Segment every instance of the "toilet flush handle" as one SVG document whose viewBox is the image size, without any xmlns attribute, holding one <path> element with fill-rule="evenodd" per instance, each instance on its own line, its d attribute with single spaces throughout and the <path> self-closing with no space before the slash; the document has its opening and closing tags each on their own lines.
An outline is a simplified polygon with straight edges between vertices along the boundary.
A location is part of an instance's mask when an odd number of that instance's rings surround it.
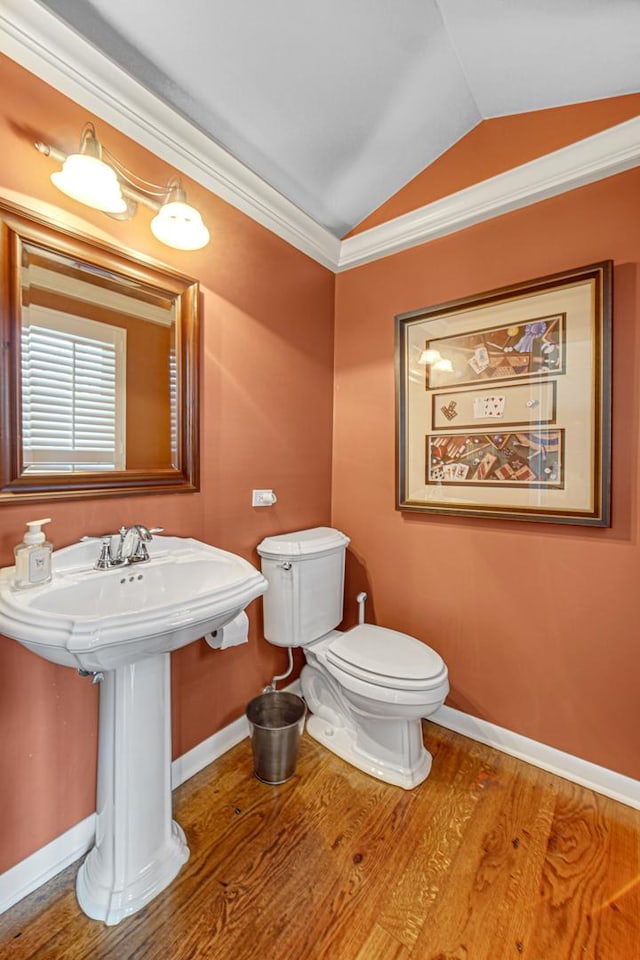
<svg viewBox="0 0 640 960">
<path fill-rule="evenodd" d="M 278 564 L 279 567 L 286 571 L 290 571 L 292 567 L 292 563 L 288 561 L 284 561 L 284 562 Z"/>
</svg>

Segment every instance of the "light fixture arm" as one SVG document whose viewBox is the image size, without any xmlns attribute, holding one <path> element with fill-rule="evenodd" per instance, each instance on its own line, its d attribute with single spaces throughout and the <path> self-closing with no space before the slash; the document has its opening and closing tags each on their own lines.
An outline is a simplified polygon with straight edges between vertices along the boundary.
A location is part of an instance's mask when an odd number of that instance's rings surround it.
<svg viewBox="0 0 640 960">
<path fill-rule="evenodd" d="M 124 196 L 138 204 L 143 205 L 156 212 L 161 208 L 162 202 L 146 195 L 141 191 L 126 182 L 121 182 L 121 189 Z M 43 155 L 48 157 L 57 162 L 64 164 L 67 158 L 67 154 L 52 145 L 37 141 L 34 145 L 37 150 Z M 135 214 L 135 208 L 131 215 Z"/>
<path fill-rule="evenodd" d="M 92 123 L 87 122 L 82 130 L 79 153 L 69 156 L 52 145 L 39 141 L 34 144 L 40 153 L 62 164 L 63 172 L 51 174 L 55 186 L 74 199 L 100 210 L 117 219 L 128 220 L 134 216 L 140 204 L 155 212 L 150 228 L 158 240 L 176 249 L 197 250 L 209 243 L 210 236 L 199 212 L 187 203 L 185 191 L 179 178 L 174 175 L 166 185 L 158 185 L 141 178 L 127 168 L 100 143 Z M 92 173 L 99 175 L 101 180 L 108 174 L 110 192 L 107 203 L 96 199 L 90 186 L 80 190 L 76 184 L 75 176 L 78 164 L 92 168 Z M 71 161 L 75 164 L 73 171 L 66 170 Z"/>
</svg>

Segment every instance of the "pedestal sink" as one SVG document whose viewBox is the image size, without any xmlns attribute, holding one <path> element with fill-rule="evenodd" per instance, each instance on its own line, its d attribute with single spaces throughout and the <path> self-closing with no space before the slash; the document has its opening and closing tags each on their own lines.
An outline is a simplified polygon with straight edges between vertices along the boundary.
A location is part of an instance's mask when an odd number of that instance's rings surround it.
<svg viewBox="0 0 640 960">
<path fill-rule="evenodd" d="M 90 917 L 112 925 L 140 909 L 171 882 L 190 855 L 183 831 L 172 818 L 171 778 L 170 652 L 228 623 L 268 587 L 265 578 L 243 558 L 192 539 L 156 536 L 149 545 L 149 561 L 103 570 L 94 569 L 98 549 L 95 543 L 85 542 L 53 552 L 53 582 L 26 590 L 12 588 L 13 567 L 0 571 L 0 631 L 49 661 L 104 675 L 100 689 L 96 841 L 78 873 L 76 890 L 81 909 Z"/>
</svg>

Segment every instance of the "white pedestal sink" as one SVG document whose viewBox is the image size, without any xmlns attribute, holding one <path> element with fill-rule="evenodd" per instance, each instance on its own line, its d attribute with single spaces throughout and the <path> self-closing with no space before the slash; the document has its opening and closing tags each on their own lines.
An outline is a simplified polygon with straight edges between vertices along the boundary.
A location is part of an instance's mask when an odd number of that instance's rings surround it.
<svg viewBox="0 0 640 960">
<path fill-rule="evenodd" d="M 53 553 L 53 582 L 21 592 L 12 588 L 13 567 L 0 571 L 0 631 L 53 662 L 104 674 L 100 692 L 96 842 L 77 875 L 77 897 L 86 915 L 112 925 L 141 908 L 172 881 L 189 855 L 184 833 L 172 817 L 171 778 L 170 652 L 235 619 L 247 604 L 266 591 L 266 580 L 244 559 L 191 539 L 156 537 L 149 546 L 150 561 L 101 571 L 92 569 L 97 555 L 96 543 L 81 543 Z"/>
</svg>

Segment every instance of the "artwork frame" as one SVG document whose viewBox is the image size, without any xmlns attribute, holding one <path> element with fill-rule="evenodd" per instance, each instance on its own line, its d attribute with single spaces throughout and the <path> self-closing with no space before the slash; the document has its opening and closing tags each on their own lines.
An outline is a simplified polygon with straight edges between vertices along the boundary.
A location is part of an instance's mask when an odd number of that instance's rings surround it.
<svg viewBox="0 0 640 960">
<path fill-rule="evenodd" d="M 397 492 L 396 507 L 399 511 L 602 526 L 610 526 L 612 261 L 604 261 L 401 314 L 395 318 Z"/>
</svg>

